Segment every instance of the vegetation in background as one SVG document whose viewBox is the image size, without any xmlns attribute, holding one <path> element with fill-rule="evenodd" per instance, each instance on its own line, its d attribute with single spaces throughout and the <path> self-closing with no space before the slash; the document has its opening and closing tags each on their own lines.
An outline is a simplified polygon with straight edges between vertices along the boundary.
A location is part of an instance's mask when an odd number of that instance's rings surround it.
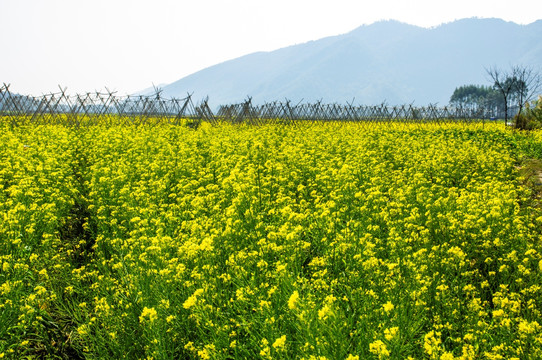
<svg viewBox="0 0 542 360">
<path fill-rule="evenodd" d="M 510 114 L 510 108 L 515 107 L 517 111 L 514 117 L 514 124 L 516 128 L 525 130 L 537 127 L 536 119 L 531 112 L 527 110 L 528 115 L 523 111 L 542 89 L 542 75 L 529 66 L 514 66 L 508 71 L 493 67 L 485 70 L 492 82 L 492 86 L 470 85 L 461 86 L 455 89 L 450 99 L 450 105 L 462 108 L 478 109 L 492 112 L 497 116 L 504 115 L 505 124 L 507 125 Z M 536 122 L 531 124 L 530 119 Z"/>
<path fill-rule="evenodd" d="M 531 101 L 536 94 L 542 89 L 542 75 L 536 71 L 531 67 L 517 65 L 511 67 L 510 71 L 504 71 L 495 67 L 487 69 L 487 73 L 493 82 L 493 87 L 501 94 L 504 105 L 505 115 L 505 124 L 507 124 L 508 116 L 509 103 L 516 103 L 518 110 L 518 119 L 515 123 L 516 128 L 521 129 L 525 129 L 528 124 L 520 119 L 523 108 L 527 102 Z"/>
<path fill-rule="evenodd" d="M 490 109 L 496 114 L 500 113 L 504 111 L 504 103 L 498 91 L 491 86 L 475 85 L 464 85 L 455 89 L 450 99 L 450 105 L 458 107 L 463 107 L 477 109 L 479 108 Z"/>
<path fill-rule="evenodd" d="M 531 103 L 527 102 L 522 112 L 515 117 L 516 127 L 527 130 L 538 129 L 542 128 L 542 96 L 539 96 L 537 100 L 532 102 Z"/>
</svg>

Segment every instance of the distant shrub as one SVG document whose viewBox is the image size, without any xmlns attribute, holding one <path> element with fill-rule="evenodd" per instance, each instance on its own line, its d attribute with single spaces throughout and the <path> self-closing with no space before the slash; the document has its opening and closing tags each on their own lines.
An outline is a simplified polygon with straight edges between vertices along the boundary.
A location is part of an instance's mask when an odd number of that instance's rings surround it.
<svg viewBox="0 0 542 360">
<path fill-rule="evenodd" d="M 529 130 L 538 129 L 542 128 L 542 94 L 539 98 L 531 103 L 526 103 L 524 110 L 522 112 L 515 116 L 515 122 L 516 128 L 525 130 Z"/>
</svg>

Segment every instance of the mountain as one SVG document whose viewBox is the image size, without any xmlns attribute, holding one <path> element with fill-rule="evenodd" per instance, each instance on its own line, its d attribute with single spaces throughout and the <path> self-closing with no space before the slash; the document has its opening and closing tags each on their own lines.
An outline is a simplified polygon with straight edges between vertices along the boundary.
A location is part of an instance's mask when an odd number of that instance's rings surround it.
<svg viewBox="0 0 542 360">
<path fill-rule="evenodd" d="M 409 103 L 424 105 L 431 103 L 445 105 L 456 87 L 467 84 L 490 84 L 484 68 L 495 66 L 507 69 L 512 64 L 528 65 L 540 69 L 542 62 L 542 20 L 524 26 L 498 19 L 485 19 L 471 18 L 456 21 L 428 29 L 393 21 L 384 21 L 362 26 L 346 34 L 321 39 L 268 52 L 257 52 L 212 66 L 162 87 L 163 95 L 167 97 L 185 97 L 187 92 L 194 92 L 193 99 L 197 100 L 209 96 L 209 103 L 215 105 L 241 102 L 251 95 L 255 104 L 288 98 L 294 102 L 302 101 L 311 102 L 317 101 L 346 103 L 354 98 L 356 104 L 379 104 L 386 101 L 390 105 Z"/>
</svg>

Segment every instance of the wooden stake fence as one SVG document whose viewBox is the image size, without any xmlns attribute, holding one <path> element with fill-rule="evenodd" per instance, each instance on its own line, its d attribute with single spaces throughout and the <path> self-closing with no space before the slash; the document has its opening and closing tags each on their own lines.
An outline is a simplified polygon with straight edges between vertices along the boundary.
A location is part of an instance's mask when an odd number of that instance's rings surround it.
<svg viewBox="0 0 542 360">
<path fill-rule="evenodd" d="M 192 93 L 181 99 L 163 97 L 160 90 L 149 96 L 119 96 L 112 91 L 70 95 L 62 88 L 57 92 L 35 97 L 16 94 L 11 92 L 7 83 L 0 86 L 0 121 L 8 122 L 13 126 L 27 124 L 59 124 L 78 127 L 82 125 L 111 124 L 119 120 L 127 124 L 137 125 L 167 123 L 177 125 L 183 124 L 195 128 L 203 122 L 208 122 L 214 125 L 220 122 L 240 124 L 260 125 L 270 123 L 295 124 L 300 121 L 319 122 L 334 122 L 345 121 L 366 123 L 371 122 L 417 122 L 463 121 L 468 122 L 490 119 L 492 114 L 482 108 L 478 109 L 449 107 L 439 107 L 432 105 L 417 107 L 410 105 L 389 106 L 385 103 L 373 106 L 355 105 L 353 101 L 344 105 L 336 103 L 326 104 L 320 100 L 314 103 L 300 103 L 294 104 L 289 100 L 269 102 L 259 105 L 253 104 L 251 97 L 242 103 L 220 106 L 215 114 L 208 103 L 208 97 L 195 106 L 192 100 Z"/>
</svg>

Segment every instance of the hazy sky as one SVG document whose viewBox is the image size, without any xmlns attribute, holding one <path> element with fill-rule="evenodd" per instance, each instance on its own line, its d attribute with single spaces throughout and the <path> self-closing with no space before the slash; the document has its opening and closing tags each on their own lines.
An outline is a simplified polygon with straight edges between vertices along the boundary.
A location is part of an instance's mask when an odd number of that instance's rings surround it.
<svg viewBox="0 0 542 360">
<path fill-rule="evenodd" d="M 105 86 L 122 94 L 130 93 L 158 84 L 172 82 L 206 67 L 256 51 L 267 51 L 324 37 L 348 32 L 359 26 L 384 19 L 393 19 L 427 28 L 465 17 L 496 17 L 522 24 L 527 24 L 542 18 L 542 0 L 444 0 L 422 0 L 418 1 L 398 0 L 376 0 L 364 1 L 342 0 L 325 1 L 317 0 L 194 0 L 190 1 L 178 0 L 0 0 L 0 83 L 11 83 L 11 90 L 26 94 L 39 94 L 57 90 L 59 84 L 68 88 L 69 93 L 103 90 Z"/>
</svg>

